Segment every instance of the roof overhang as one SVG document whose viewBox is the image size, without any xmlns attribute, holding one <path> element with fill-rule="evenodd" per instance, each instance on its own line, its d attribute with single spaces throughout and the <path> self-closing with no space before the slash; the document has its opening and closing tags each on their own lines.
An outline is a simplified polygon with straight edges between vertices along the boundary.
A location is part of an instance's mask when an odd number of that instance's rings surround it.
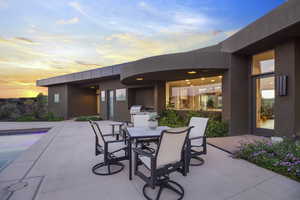
<svg viewBox="0 0 300 200">
<path fill-rule="evenodd" d="M 115 65 L 113 66 L 100 68 L 86 71 L 69 74 L 64 75 L 45 79 L 39 80 L 36 82 L 37 86 L 48 86 L 60 84 L 73 83 L 87 82 L 87 81 L 91 82 L 104 79 L 111 77 L 119 76 L 122 68 L 124 64 L 120 64 L 122 65 Z"/>
<path fill-rule="evenodd" d="M 196 70 L 198 76 L 202 74 L 208 74 L 210 73 L 215 74 L 215 71 L 223 71 L 229 68 L 230 64 L 230 56 L 228 53 L 220 52 L 219 49 L 220 49 L 218 45 L 210 47 L 206 48 L 192 51 L 188 52 L 172 54 L 163 55 L 142 59 L 131 63 L 127 66 L 122 69 L 121 76 L 121 82 L 125 84 L 135 84 L 139 83 L 135 80 L 139 77 L 142 77 L 144 82 L 146 81 L 161 80 L 172 80 L 177 79 L 176 76 L 182 79 L 191 76 L 187 75 L 187 71 Z"/>
<path fill-rule="evenodd" d="M 221 43 L 222 47 L 221 51 L 232 53 L 241 53 L 250 54 L 255 51 L 262 51 L 274 47 L 274 44 L 276 44 L 283 40 L 286 40 L 287 38 L 298 37 L 300 36 L 300 5 L 299 0 L 289 0 L 289 1 L 276 8 L 266 15 L 249 25 Z"/>
</svg>

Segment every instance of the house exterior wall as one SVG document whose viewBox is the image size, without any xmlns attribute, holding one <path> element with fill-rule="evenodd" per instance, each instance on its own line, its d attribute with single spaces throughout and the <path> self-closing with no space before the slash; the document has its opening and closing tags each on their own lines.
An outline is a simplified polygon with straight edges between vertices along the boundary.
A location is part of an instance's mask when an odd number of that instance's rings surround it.
<svg viewBox="0 0 300 200">
<path fill-rule="evenodd" d="M 250 123 L 249 108 L 250 104 L 249 91 L 250 88 L 249 83 L 249 70 L 250 72 L 249 66 L 250 62 L 248 56 L 232 55 L 231 58 L 231 65 L 229 70 L 224 73 L 222 85 L 223 105 L 222 117 L 224 121 L 229 121 L 229 130 L 231 135 L 235 135 L 248 134 L 250 133 Z"/>
<path fill-rule="evenodd" d="M 70 118 L 80 116 L 85 116 L 96 115 L 97 113 L 97 101 L 96 92 L 94 89 L 84 88 L 80 88 L 76 86 L 68 86 L 68 118 Z"/>
<path fill-rule="evenodd" d="M 300 136 L 300 99 L 300 41 L 299 37 L 296 41 L 295 39 L 295 113 L 296 111 L 295 118 L 295 123 L 296 121 L 295 130 L 295 134 L 298 136 Z"/>
<path fill-rule="evenodd" d="M 275 128 L 272 134 L 285 136 L 300 135 L 300 26 L 300 2 L 296 0 L 290 0 L 280 6 L 219 44 L 209 47 L 186 52 L 156 56 L 114 66 L 70 74 L 37 81 L 37 86 L 49 86 L 49 111 L 65 118 L 84 112 L 91 113 L 94 108 L 94 98 L 86 100 L 82 97 L 89 96 L 88 91 L 83 91 L 67 84 L 80 84 L 84 82 L 97 83 L 101 91 L 106 91 L 105 101 L 100 103 L 100 114 L 102 118 L 107 119 L 108 90 L 113 90 L 115 99 L 115 89 L 127 88 L 127 96 L 125 101 L 114 101 L 114 120 L 126 121 L 130 119 L 129 108 L 135 104 L 141 104 L 152 107 L 159 112 L 165 108 L 166 99 L 165 82 L 173 80 L 182 80 L 210 76 L 223 75 L 222 84 L 223 105 L 222 116 L 223 120 L 228 121 L 231 135 L 254 134 L 261 130 L 256 129 L 254 122 L 255 108 L 253 77 L 251 73 L 251 59 L 253 55 L 268 50 L 275 49 L 275 81 L 282 75 L 286 75 L 288 79 L 288 96 L 278 96 L 277 92 L 278 88 L 275 83 Z M 60 94 L 60 103 L 54 103 L 54 94 Z M 77 107 L 83 104 L 89 104 L 86 112 Z M 187 73 L 192 69 L 197 75 L 191 76 Z"/>
<path fill-rule="evenodd" d="M 99 87 L 100 91 L 105 91 L 106 93 L 105 98 L 105 102 L 101 101 L 101 97 L 100 100 L 100 116 L 104 119 L 108 119 L 108 111 L 107 107 L 108 101 L 108 93 L 109 89 L 114 91 L 114 96 L 115 98 L 116 97 L 115 90 L 118 89 L 126 88 L 126 96 L 127 96 L 125 101 L 118 101 L 114 98 L 114 120 L 121 121 L 127 121 L 130 119 L 128 95 L 128 88 L 124 85 L 121 83 L 119 79 L 114 79 L 110 80 L 106 80 L 99 82 Z"/>
<path fill-rule="evenodd" d="M 129 107 L 131 107 L 133 105 L 142 105 L 148 108 L 153 108 L 154 110 L 154 87 L 144 87 L 142 88 L 130 88 L 128 89 L 128 93 L 131 97 L 131 99 L 129 101 Z"/>
<path fill-rule="evenodd" d="M 48 110 L 53 113 L 57 116 L 62 117 L 65 119 L 68 119 L 68 89 L 67 85 L 63 84 L 64 85 L 58 85 L 49 87 L 48 90 Z M 59 99 L 60 99 L 59 103 L 55 103 L 54 100 L 54 96 L 55 94 L 59 94 Z"/>
<path fill-rule="evenodd" d="M 299 132 L 300 112 L 300 107 L 299 103 L 300 97 L 300 69 L 299 71 L 300 57 L 299 59 L 300 53 L 299 54 L 300 45 L 299 40 L 290 40 L 276 46 L 275 51 L 275 55 L 276 59 L 275 63 L 275 70 L 276 76 L 284 75 L 288 76 L 288 96 L 279 96 L 276 93 L 275 112 L 275 131 L 276 135 L 289 136 Z"/>
</svg>

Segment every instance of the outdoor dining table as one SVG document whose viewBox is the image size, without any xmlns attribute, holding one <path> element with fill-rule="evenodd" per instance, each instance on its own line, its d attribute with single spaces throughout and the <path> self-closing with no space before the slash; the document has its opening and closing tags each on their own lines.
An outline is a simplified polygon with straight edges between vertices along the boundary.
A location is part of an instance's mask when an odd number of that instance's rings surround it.
<svg viewBox="0 0 300 200">
<path fill-rule="evenodd" d="M 129 180 L 132 180 L 132 142 L 136 139 L 142 139 L 155 138 L 159 138 L 161 134 L 162 131 L 170 128 L 166 126 L 160 126 L 155 129 L 151 129 L 147 127 L 127 127 L 125 130 L 128 137 L 128 148 L 129 168 Z"/>
</svg>

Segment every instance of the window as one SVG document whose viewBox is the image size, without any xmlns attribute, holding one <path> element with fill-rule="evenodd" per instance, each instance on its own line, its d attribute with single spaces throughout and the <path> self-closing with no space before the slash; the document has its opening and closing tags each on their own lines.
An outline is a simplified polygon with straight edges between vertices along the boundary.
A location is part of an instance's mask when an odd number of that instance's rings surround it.
<svg viewBox="0 0 300 200">
<path fill-rule="evenodd" d="M 106 99 L 105 95 L 105 91 L 101 91 L 101 101 L 104 102 L 105 102 L 105 97 Z"/>
<path fill-rule="evenodd" d="M 54 95 L 54 103 L 59 103 L 60 101 L 60 97 L 58 93 L 57 93 L 55 94 Z"/>
<path fill-rule="evenodd" d="M 201 111 L 199 110 L 208 111 L 222 111 L 222 76 L 217 76 L 215 77 L 211 77 L 195 79 L 188 79 L 184 80 L 167 82 L 166 85 L 166 101 L 168 107 L 173 108 L 177 110 L 188 110 Z"/>
<path fill-rule="evenodd" d="M 267 73 L 274 72 L 275 66 L 275 54 L 274 50 L 270 50 L 272 51 L 269 51 L 254 55 L 252 59 L 252 75 L 256 75 L 263 74 Z"/>
<path fill-rule="evenodd" d="M 254 55 L 252 59 L 252 75 L 254 75 L 252 78 L 254 82 L 255 86 L 255 90 L 253 96 L 255 104 L 255 128 L 262 129 L 267 129 L 271 130 L 274 129 L 274 125 L 275 117 L 274 113 L 275 93 L 275 78 L 274 74 L 275 66 L 275 53 L 274 49 L 269 51 Z"/>
<path fill-rule="evenodd" d="M 126 101 L 126 89 L 116 89 L 116 101 Z"/>
</svg>

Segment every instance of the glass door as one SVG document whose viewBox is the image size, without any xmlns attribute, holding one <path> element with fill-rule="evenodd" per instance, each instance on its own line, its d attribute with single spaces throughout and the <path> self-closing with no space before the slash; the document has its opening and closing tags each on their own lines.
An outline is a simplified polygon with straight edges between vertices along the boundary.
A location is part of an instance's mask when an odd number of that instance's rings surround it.
<svg viewBox="0 0 300 200">
<path fill-rule="evenodd" d="M 113 90 L 109 90 L 108 93 L 108 118 L 109 120 L 113 120 L 114 118 L 114 92 Z"/>
<path fill-rule="evenodd" d="M 274 131 L 275 119 L 274 109 L 275 99 L 275 79 L 274 75 L 263 75 L 265 76 L 260 76 L 256 77 L 253 79 L 254 93 L 253 95 L 254 99 L 253 104 L 254 102 L 254 118 L 253 122 L 254 132 L 264 135 L 272 135 Z"/>
</svg>

